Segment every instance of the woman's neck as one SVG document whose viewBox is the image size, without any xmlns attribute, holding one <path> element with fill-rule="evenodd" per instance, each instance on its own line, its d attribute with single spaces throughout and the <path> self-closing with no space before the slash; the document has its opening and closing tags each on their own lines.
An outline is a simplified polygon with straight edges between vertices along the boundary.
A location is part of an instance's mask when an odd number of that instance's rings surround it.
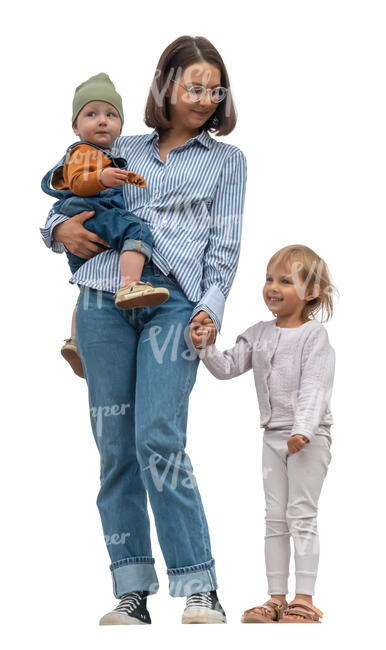
<svg viewBox="0 0 386 650">
<path fill-rule="evenodd" d="M 190 139 L 200 134 L 200 129 L 188 129 L 182 125 L 180 126 L 175 126 L 165 130 L 159 131 L 159 142 L 162 142 L 164 144 L 172 144 L 177 146 L 183 144 Z"/>
</svg>

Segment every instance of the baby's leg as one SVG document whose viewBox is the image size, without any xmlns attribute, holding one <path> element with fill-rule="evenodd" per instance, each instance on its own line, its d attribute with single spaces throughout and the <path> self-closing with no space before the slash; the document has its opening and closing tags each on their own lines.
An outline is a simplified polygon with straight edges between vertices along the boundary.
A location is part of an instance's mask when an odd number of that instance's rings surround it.
<svg viewBox="0 0 386 650">
<path fill-rule="evenodd" d="M 77 348 L 76 341 L 76 323 L 77 303 L 73 311 L 71 327 L 71 339 L 66 339 L 64 344 L 61 349 L 61 353 L 64 358 L 70 365 L 74 372 L 80 377 L 84 378 L 84 373 L 81 359 Z"/>
<path fill-rule="evenodd" d="M 121 288 L 132 282 L 139 281 L 141 277 L 146 257 L 143 253 L 132 250 L 128 250 L 121 253 L 120 258 Z"/>
<path fill-rule="evenodd" d="M 296 594 L 313 595 L 319 560 L 319 540 L 317 526 L 317 516 L 318 502 L 323 482 L 326 475 L 331 458 L 329 439 L 325 436 L 317 435 L 298 452 L 289 455 L 287 462 L 289 490 L 288 499 L 287 518 L 288 526 L 294 541 L 294 549 L 296 584 Z"/>
<path fill-rule="evenodd" d="M 287 525 L 286 516 L 288 493 L 288 482 L 286 462 L 286 447 L 285 436 L 281 431 L 264 432 L 262 460 L 263 470 L 263 479 L 266 507 L 266 518 L 265 553 L 266 573 L 268 581 L 268 594 L 273 595 L 284 595 L 288 593 L 288 582 L 290 555 L 290 533 Z"/>
<path fill-rule="evenodd" d="M 165 287 L 153 286 L 148 282 L 144 282 L 140 280 L 146 259 L 150 260 L 152 256 L 152 236 L 149 227 L 137 216 L 127 212 L 124 221 L 125 231 L 121 233 L 124 240 L 119 249 L 121 253 L 120 258 L 120 267 L 121 277 L 120 288 L 115 295 L 115 305 L 121 309 L 132 309 L 138 307 L 147 307 L 159 305 L 165 302 L 169 296 L 169 290 Z"/>
<path fill-rule="evenodd" d="M 73 311 L 71 327 L 71 338 L 75 340 L 76 338 L 76 321 L 77 303 Z"/>
</svg>

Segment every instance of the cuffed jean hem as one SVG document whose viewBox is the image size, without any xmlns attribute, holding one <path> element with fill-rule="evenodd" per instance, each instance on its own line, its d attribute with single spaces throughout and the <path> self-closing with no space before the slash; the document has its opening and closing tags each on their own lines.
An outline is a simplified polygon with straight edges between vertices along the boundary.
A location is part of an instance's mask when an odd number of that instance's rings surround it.
<svg viewBox="0 0 386 650">
<path fill-rule="evenodd" d="M 218 588 L 214 563 L 214 559 L 200 564 L 167 570 L 169 578 L 169 592 L 172 597 L 182 597 L 205 591 L 212 591 Z"/>
<path fill-rule="evenodd" d="M 156 573 L 154 567 L 154 559 L 149 557 L 133 557 L 114 562 L 110 566 L 113 582 L 113 589 L 115 597 L 120 598 L 126 593 L 134 591 L 146 591 L 151 595 L 157 593 L 159 585 Z"/>
<path fill-rule="evenodd" d="M 303 572 L 295 572 L 296 580 L 296 593 L 308 595 L 314 595 L 314 591 L 316 579 L 317 576 L 313 573 Z"/>
<path fill-rule="evenodd" d="M 272 573 L 273 574 L 267 574 L 268 586 L 268 595 L 277 594 L 288 594 L 289 590 L 288 589 L 288 575 Z"/>
<path fill-rule="evenodd" d="M 150 246 L 145 242 L 141 240 L 126 239 L 123 244 L 121 251 L 121 253 L 128 251 L 135 251 L 140 252 L 146 256 L 146 262 L 150 262 L 152 255 L 152 250 Z"/>
</svg>

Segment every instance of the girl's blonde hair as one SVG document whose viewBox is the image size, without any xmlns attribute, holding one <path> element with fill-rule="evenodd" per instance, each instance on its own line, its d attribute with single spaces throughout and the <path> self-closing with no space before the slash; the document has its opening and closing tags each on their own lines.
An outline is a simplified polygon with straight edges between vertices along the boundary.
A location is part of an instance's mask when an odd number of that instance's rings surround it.
<svg viewBox="0 0 386 650">
<path fill-rule="evenodd" d="M 308 294 L 310 292 L 316 296 L 306 303 L 302 311 L 301 317 L 305 321 L 315 317 L 321 311 L 321 322 L 327 321 L 332 317 L 333 311 L 333 294 L 339 295 L 337 289 L 332 283 L 328 268 L 324 260 L 311 249 L 303 245 L 291 245 L 283 248 L 276 252 L 268 262 L 268 266 L 287 268 L 290 264 L 291 272 L 296 276 L 297 274 L 305 285 Z"/>
</svg>

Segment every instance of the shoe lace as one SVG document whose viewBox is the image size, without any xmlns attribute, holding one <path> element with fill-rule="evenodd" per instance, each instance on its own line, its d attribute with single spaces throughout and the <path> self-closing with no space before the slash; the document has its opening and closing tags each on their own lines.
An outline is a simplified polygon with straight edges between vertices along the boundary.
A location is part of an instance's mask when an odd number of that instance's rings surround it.
<svg viewBox="0 0 386 650">
<path fill-rule="evenodd" d="M 141 592 L 131 592 L 124 595 L 120 601 L 120 602 L 116 608 L 115 607 L 116 611 L 121 611 L 129 613 L 136 609 L 140 603 L 143 598 Z"/>
<path fill-rule="evenodd" d="M 212 606 L 212 601 L 210 597 L 210 592 L 202 592 L 194 594 L 187 597 L 187 601 L 186 608 L 197 606 L 211 608 Z"/>
</svg>

